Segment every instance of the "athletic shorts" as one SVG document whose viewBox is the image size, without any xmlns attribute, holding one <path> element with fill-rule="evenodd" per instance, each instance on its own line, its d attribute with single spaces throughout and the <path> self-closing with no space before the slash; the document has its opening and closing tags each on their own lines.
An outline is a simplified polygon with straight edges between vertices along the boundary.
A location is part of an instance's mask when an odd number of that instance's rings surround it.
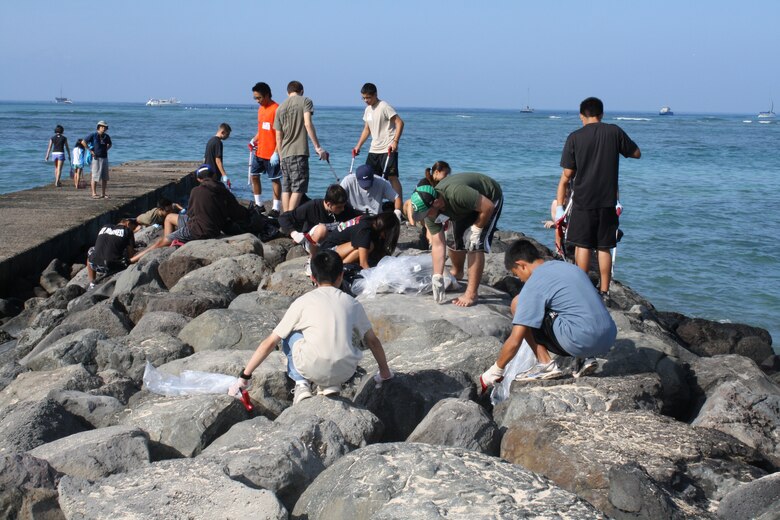
<svg viewBox="0 0 780 520">
<path fill-rule="evenodd" d="M 104 275 L 120 271 L 126 268 L 128 264 L 127 261 L 109 263 L 108 265 L 104 264 L 94 264 L 93 257 L 96 248 L 93 245 L 88 251 L 87 261 L 91 269 L 97 273 Z"/>
<path fill-rule="evenodd" d="M 275 166 L 271 166 L 270 161 L 253 155 L 250 171 L 250 175 L 254 176 L 258 176 L 264 172 L 269 180 L 278 180 L 282 177 L 280 163 Z"/>
<path fill-rule="evenodd" d="M 447 247 L 452 250 L 459 251 L 467 251 L 466 245 L 471 233 L 471 227 L 477 219 L 478 213 L 474 212 L 467 217 L 453 222 L 445 234 L 447 238 Z M 484 227 L 480 236 L 480 244 L 476 251 L 490 252 L 492 240 L 503 205 L 503 196 L 497 200 L 493 202 L 495 207 L 492 215 L 487 225 Z"/>
<path fill-rule="evenodd" d="M 52 160 L 56 162 L 57 161 L 64 162 L 65 156 L 64 152 L 52 152 L 51 155 Z"/>
<path fill-rule="evenodd" d="M 285 193 L 306 193 L 308 189 L 309 177 L 309 156 L 298 155 L 282 158 L 280 163 L 282 176 L 282 191 Z"/>
<path fill-rule="evenodd" d="M 92 162 L 91 169 L 92 181 L 109 181 L 109 165 L 108 158 L 99 158 L 95 157 Z"/>
<path fill-rule="evenodd" d="M 179 214 L 177 222 L 177 230 L 169 234 L 166 238 L 172 242 L 176 240 L 182 242 L 187 242 L 193 240 L 193 238 L 187 226 L 188 218 L 187 214 Z"/>
<path fill-rule="evenodd" d="M 566 241 L 576 246 L 591 249 L 609 249 L 615 247 L 617 242 L 616 237 L 619 224 L 619 220 L 614 207 L 591 209 L 579 209 L 573 206 L 566 233 Z"/>
<path fill-rule="evenodd" d="M 557 317 L 557 313 L 550 311 L 546 311 L 541 328 L 539 329 L 530 328 L 535 341 L 547 348 L 548 351 L 559 356 L 570 357 L 572 355 L 565 351 L 558 341 L 554 333 L 553 324 Z"/>
<path fill-rule="evenodd" d="M 398 166 L 398 152 L 393 152 L 391 155 L 388 163 L 388 153 L 369 153 L 365 164 L 369 165 L 374 171 L 376 175 L 380 175 L 384 178 L 395 177 L 399 177 Z"/>
</svg>

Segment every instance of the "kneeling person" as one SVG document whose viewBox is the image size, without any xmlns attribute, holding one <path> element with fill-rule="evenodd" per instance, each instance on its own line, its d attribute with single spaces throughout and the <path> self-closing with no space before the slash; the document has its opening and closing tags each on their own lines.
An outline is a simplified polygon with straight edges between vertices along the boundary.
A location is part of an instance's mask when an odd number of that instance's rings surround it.
<svg viewBox="0 0 780 520">
<path fill-rule="evenodd" d="M 87 271 L 90 289 L 94 287 L 94 283 L 97 274 L 108 275 L 125 269 L 129 264 L 135 248 L 134 233 L 139 227 L 136 219 L 128 217 L 123 219 L 116 225 L 103 226 L 99 232 L 94 246 L 89 249 L 87 259 Z"/>
<path fill-rule="evenodd" d="M 238 396 L 241 389 L 246 388 L 253 372 L 275 348 L 278 342 L 282 340 L 282 349 L 287 357 L 288 376 L 295 381 L 294 404 L 312 396 L 311 383 L 318 385 L 320 394 L 331 395 L 340 393 L 342 384 L 352 377 L 363 352 L 353 342 L 353 338 L 362 338 L 370 349 L 379 367 L 379 372 L 373 377 L 378 383 L 394 377 L 387 364 L 384 350 L 373 330 L 364 309 L 359 302 L 339 289 L 343 276 L 343 262 L 335 251 L 320 251 L 311 262 L 312 278 L 318 287 L 294 301 L 272 333 L 262 341 L 235 383 L 229 390 L 230 395 Z"/>
<path fill-rule="evenodd" d="M 574 375 L 578 377 L 591 372 L 598 367 L 594 356 L 608 352 L 616 340 L 617 328 L 593 285 L 586 274 L 574 265 L 559 261 L 545 261 L 532 243 L 526 240 L 517 240 L 505 254 L 505 267 L 524 282 L 521 292 L 512 302 L 512 310 L 514 315 L 512 332 L 504 344 L 494 365 L 481 376 L 483 391 L 503 379 L 504 369 L 517 353 L 523 340 L 527 342 L 537 359 L 537 364 L 526 372 L 517 376 L 516 380 L 528 380 L 551 379 L 559 377 L 563 374 L 549 354 L 585 358 L 584 363 Z"/>
</svg>

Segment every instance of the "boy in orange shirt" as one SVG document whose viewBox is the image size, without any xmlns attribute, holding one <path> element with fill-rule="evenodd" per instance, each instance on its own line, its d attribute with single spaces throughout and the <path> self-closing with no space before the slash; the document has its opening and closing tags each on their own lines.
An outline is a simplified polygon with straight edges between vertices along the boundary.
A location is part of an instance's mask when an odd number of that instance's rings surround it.
<svg viewBox="0 0 780 520">
<path fill-rule="evenodd" d="M 279 162 L 279 155 L 276 149 L 276 131 L 272 128 L 278 104 L 272 98 L 272 94 L 269 85 L 263 82 L 258 82 L 252 88 L 254 100 L 259 104 L 257 119 L 258 123 L 257 133 L 249 144 L 249 149 L 253 152 L 250 173 L 253 194 L 255 204 L 262 208 L 262 189 L 260 181 L 260 174 L 264 172 L 272 184 L 273 198 L 273 206 L 269 216 L 277 218 L 281 209 L 281 174 Z"/>
</svg>

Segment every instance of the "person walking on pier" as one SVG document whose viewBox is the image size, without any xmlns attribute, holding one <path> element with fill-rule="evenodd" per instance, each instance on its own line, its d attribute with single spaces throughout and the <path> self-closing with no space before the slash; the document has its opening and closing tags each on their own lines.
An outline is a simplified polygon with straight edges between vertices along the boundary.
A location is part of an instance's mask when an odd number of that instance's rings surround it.
<svg viewBox="0 0 780 520">
<path fill-rule="evenodd" d="M 84 140 L 88 148 L 92 158 L 91 175 L 91 190 L 93 199 L 104 198 L 111 198 L 106 194 L 109 177 L 109 170 L 108 151 L 112 146 L 112 141 L 107 131 L 109 127 L 107 123 L 102 120 L 98 122 L 96 131 L 87 136 Z M 96 190 L 96 182 L 101 181 L 101 196 L 98 196 Z"/>
<path fill-rule="evenodd" d="M 71 161 L 71 154 L 67 139 L 63 134 L 65 129 L 60 125 L 57 125 L 54 130 L 55 134 L 50 139 L 46 153 L 45 161 L 48 161 L 50 156 L 53 159 L 55 168 L 55 187 L 61 187 L 62 185 L 60 179 L 65 157 L 65 153 L 67 152 L 69 161 Z"/>
</svg>

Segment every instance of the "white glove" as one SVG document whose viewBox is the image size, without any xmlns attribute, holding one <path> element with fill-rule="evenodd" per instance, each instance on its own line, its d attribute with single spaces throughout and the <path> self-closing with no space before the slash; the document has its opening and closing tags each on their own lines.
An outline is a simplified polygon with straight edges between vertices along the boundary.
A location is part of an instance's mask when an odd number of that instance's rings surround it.
<svg viewBox="0 0 780 520">
<path fill-rule="evenodd" d="M 257 146 L 255 140 L 251 140 L 248 144 L 248 149 L 251 151 L 255 151 L 255 150 Z"/>
<path fill-rule="evenodd" d="M 493 386 L 503 380 L 504 373 L 504 369 L 499 367 L 494 363 L 489 369 L 480 376 L 480 382 L 483 395 L 487 391 L 488 387 Z"/>
<path fill-rule="evenodd" d="M 482 245 L 481 240 L 481 236 L 483 229 L 472 224 L 471 228 L 471 232 L 469 237 L 467 246 L 467 250 L 472 251 L 476 250 L 481 249 Z"/>
<path fill-rule="evenodd" d="M 305 240 L 305 234 L 297 231 L 292 231 L 290 235 L 293 240 L 297 243 L 300 244 Z"/>
<path fill-rule="evenodd" d="M 385 378 L 382 377 L 378 371 L 373 377 L 375 384 L 375 388 L 381 388 L 383 382 L 391 379 L 395 376 L 391 369 L 389 377 Z"/>
<path fill-rule="evenodd" d="M 249 381 L 240 377 L 229 387 L 228 392 L 229 395 L 237 398 L 241 398 L 241 390 L 248 388 Z"/>
<path fill-rule="evenodd" d="M 395 208 L 394 213 L 400 223 L 402 223 L 402 214 L 401 210 Z"/>
<path fill-rule="evenodd" d="M 622 214 L 623 208 L 623 207 L 619 200 L 618 200 L 615 209 L 616 207 L 616 213 L 618 217 Z"/>
<path fill-rule="evenodd" d="M 443 275 L 439 274 L 434 274 L 431 279 L 434 301 L 439 304 L 443 303 L 445 298 L 445 281 Z"/>
<path fill-rule="evenodd" d="M 556 225 L 558 224 L 564 219 L 565 215 L 565 211 L 564 206 L 560 205 L 559 204 L 556 208 L 555 214 L 554 221 Z"/>
<path fill-rule="evenodd" d="M 274 168 L 279 165 L 279 156 L 278 152 L 274 152 L 269 160 L 269 164 Z"/>
</svg>

